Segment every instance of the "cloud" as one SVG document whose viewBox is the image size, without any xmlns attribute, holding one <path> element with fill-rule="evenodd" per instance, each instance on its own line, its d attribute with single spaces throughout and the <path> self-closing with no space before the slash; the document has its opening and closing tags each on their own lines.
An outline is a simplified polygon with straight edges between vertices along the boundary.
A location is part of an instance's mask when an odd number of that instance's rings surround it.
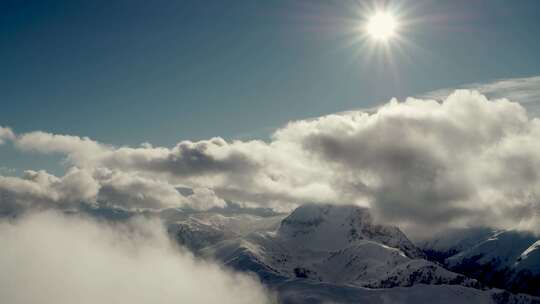
<svg viewBox="0 0 540 304">
<path fill-rule="evenodd" d="M 6 140 L 13 140 L 15 137 L 15 135 L 11 129 L 9 128 L 4 127 L 0 126 L 0 145 L 4 144 Z"/>
<path fill-rule="evenodd" d="M 59 178 L 44 171 L 25 171 L 23 177 L 0 176 L 0 214 L 15 214 L 33 208 L 39 209 L 60 208 L 67 208 L 72 204 L 84 201 L 93 200 L 97 195 L 99 187 L 95 180 L 85 171 L 80 170 L 76 168 L 71 168 L 63 177 Z"/>
<path fill-rule="evenodd" d="M 173 246 L 167 237 L 160 223 L 140 219 L 124 224 L 111 225 L 75 216 L 66 216 L 50 212 L 27 215 L 12 222 L 0 221 L 0 238 L 3 248 L 0 253 L 0 302 L 13 304 L 24 303 L 60 304 L 77 303 L 85 304 L 104 303 L 232 303 L 270 303 L 273 299 L 254 277 L 228 271 L 214 264 L 194 259 L 192 255 Z"/>
<path fill-rule="evenodd" d="M 173 185 L 165 181 L 137 175 L 131 172 L 113 171 L 106 169 L 99 169 L 95 175 L 100 185 L 100 189 L 98 195 L 98 200 L 106 202 L 117 207 L 122 207 L 126 209 L 159 209 L 183 207 L 187 207 L 198 210 L 205 210 L 217 207 L 226 207 L 226 202 L 222 199 L 217 197 L 213 190 L 205 188 L 193 188 L 191 195 L 185 196 Z"/>
<path fill-rule="evenodd" d="M 197 188 L 213 189 L 218 196 L 228 199 L 258 205 L 262 199 L 268 205 L 278 208 L 290 208 L 296 200 L 330 202 L 336 197 L 327 183 L 318 181 L 320 175 L 325 173 L 307 163 L 291 161 L 297 159 L 304 159 L 305 155 L 295 155 L 305 153 L 295 147 L 288 147 L 279 143 L 271 144 L 256 140 L 228 142 L 219 137 L 196 142 L 182 141 L 173 148 L 157 147 L 147 144 L 136 147 L 113 147 L 90 140 L 68 135 L 56 135 L 43 132 L 33 132 L 19 136 L 16 142 L 17 147 L 25 151 L 66 154 L 68 164 L 89 170 L 106 168 L 114 171 L 146 178 L 147 181 L 153 180 L 169 184 L 169 188 L 181 185 Z M 115 190 L 107 185 L 104 190 L 116 196 Z M 123 179 L 117 178 L 116 181 L 125 180 L 129 175 L 123 175 Z M 221 201 L 213 200 L 221 205 Z"/>
<path fill-rule="evenodd" d="M 231 174 L 241 174 L 247 171 L 256 169 L 257 164 L 246 152 L 243 146 L 256 144 L 256 142 L 245 144 L 241 142 L 230 144 L 218 137 L 197 142 L 183 141 L 171 149 L 160 147 L 155 148 L 151 145 L 146 143 L 137 148 L 124 147 L 116 148 L 94 141 L 86 137 L 82 138 L 77 136 L 65 135 L 59 135 L 38 131 L 20 135 L 16 142 L 17 147 L 24 151 L 30 151 L 50 154 L 57 153 L 67 155 L 69 163 L 82 167 L 99 165 L 127 170 L 142 170 L 168 173 L 179 176 L 194 176 L 218 174 L 224 173 Z M 247 149 L 248 153 L 253 150 Z"/>
<path fill-rule="evenodd" d="M 479 91 L 481 93 L 492 99 L 498 99 L 505 98 L 521 104 L 528 110 L 530 114 L 536 116 L 540 115 L 540 76 L 532 76 L 532 77 L 501 79 L 486 83 L 474 83 L 461 86 L 459 89 L 463 89 Z M 421 95 L 421 98 L 429 98 L 441 100 L 445 98 L 453 92 L 455 88 L 450 89 L 443 89 L 434 91 Z"/>
<path fill-rule="evenodd" d="M 59 153 L 67 155 L 70 162 L 82 165 L 88 165 L 93 163 L 94 159 L 111 150 L 112 148 L 92 140 L 87 137 L 82 137 L 67 135 L 59 135 L 38 131 L 19 135 L 16 141 L 16 146 L 23 151 L 29 151 L 49 154 L 54 153 Z"/>
<path fill-rule="evenodd" d="M 277 140 L 297 141 L 308 151 L 325 163 L 333 166 L 333 171 L 341 173 L 341 182 L 334 185 L 342 188 L 338 191 L 350 197 L 367 197 L 374 212 L 382 219 L 403 225 L 415 226 L 419 232 L 427 227 L 440 228 L 450 225 L 469 225 L 482 224 L 506 228 L 517 225 L 533 217 L 540 209 L 538 192 L 540 180 L 536 174 L 540 158 L 532 152 L 539 144 L 540 125 L 538 120 L 529 120 L 524 109 L 518 104 L 504 100 L 490 101 L 479 93 L 462 90 L 454 93 L 443 101 L 409 99 L 402 103 L 392 101 L 371 114 L 361 112 L 323 117 L 309 122 L 303 121 L 292 124 L 276 133 Z"/>
<path fill-rule="evenodd" d="M 65 154 L 67 163 L 92 176 L 98 186 L 96 198 L 129 209 L 147 208 L 156 209 L 181 206 L 203 209 L 225 205 L 226 200 L 250 207 L 269 207 L 279 211 L 286 211 L 303 202 L 370 205 L 377 218 L 406 227 L 412 231 L 434 231 L 448 227 L 483 225 L 498 228 L 518 228 L 539 232 L 540 182 L 540 120 L 529 116 L 526 107 L 504 98 L 491 100 L 477 91 L 459 90 L 440 100 L 410 98 L 402 102 L 394 100 L 372 111 L 352 111 L 306 120 L 293 121 L 277 130 L 269 141 L 226 141 L 220 138 L 198 141 L 183 141 L 171 148 L 143 144 L 139 147 L 115 147 L 84 138 L 38 132 L 20 135 L 14 142 L 20 149 L 40 152 Z M 89 197 L 91 192 L 84 194 L 79 190 L 66 195 L 55 185 L 52 197 Z M 44 187 L 34 189 L 28 185 L 28 192 L 46 198 Z M 193 195 L 182 195 L 178 190 L 179 186 L 195 189 Z M 64 189 L 77 188 L 72 184 Z M 24 198 L 22 190 L 17 194 Z"/>
<path fill-rule="evenodd" d="M 138 148 L 122 147 L 100 155 L 99 164 L 106 167 L 115 168 L 126 171 L 142 171 L 165 175 L 180 181 L 188 179 L 214 180 L 226 178 L 240 179 L 244 176 L 249 176 L 255 174 L 259 168 L 260 159 L 252 153 L 258 150 L 263 150 L 267 148 L 263 142 L 257 141 L 245 142 L 237 141 L 229 143 L 221 138 L 214 138 L 197 142 L 183 141 L 171 149 L 160 147 L 155 148 L 149 145 L 144 145 Z"/>
<path fill-rule="evenodd" d="M 142 176 L 132 172 L 125 172 L 103 168 L 94 169 L 71 167 L 63 177 L 57 177 L 44 171 L 25 171 L 23 177 L 0 176 L 0 214 L 9 215 L 18 214 L 31 209 L 57 209 L 62 210 L 77 209 L 81 203 L 97 203 L 111 207 L 121 208 L 129 211 L 146 210 L 157 210 L 182 207 L 200 210 L 205 210 L 217 207 L 226 207 L 226 202 L 217 196 L 212 189 L 197 187 L 192 189 L 193 194 L 186 196 L 182 195 L 175 186 L 165 181 Z"/>
</svg>

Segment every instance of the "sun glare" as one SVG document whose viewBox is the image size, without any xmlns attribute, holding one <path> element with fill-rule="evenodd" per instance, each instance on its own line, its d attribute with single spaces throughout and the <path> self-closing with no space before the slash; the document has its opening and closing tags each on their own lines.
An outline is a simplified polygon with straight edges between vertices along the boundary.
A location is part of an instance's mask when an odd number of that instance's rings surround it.
<svg viewBox="0 0 540 304">
<path fill-rule="evenodd" d="M 381 41 L 387 41 L 395 35 L 398 24 L 394 16 L 387 12 L 378 12 L 368 19 L 366 30 L 367 32 L 373 39 Z"/>
</svg>

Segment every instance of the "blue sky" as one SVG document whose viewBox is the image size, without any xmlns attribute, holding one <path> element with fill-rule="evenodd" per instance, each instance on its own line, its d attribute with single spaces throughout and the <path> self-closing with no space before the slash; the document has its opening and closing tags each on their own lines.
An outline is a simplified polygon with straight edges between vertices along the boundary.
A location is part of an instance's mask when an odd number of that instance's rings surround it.
<svg viewBox="0 0 540 304">
<path fill-rule="evenodd" d="M 264 138 L 274 129 L 289 121 L 357 108 L 369 107 L 396 96 L 400 98 L 440 89 L 496 80 L 537 75 L 540 68 L 539 1 L 385 1 L 399 9 L 403 19 L 410 22 L 402 34 L 408 45 L 390 46 L 390 56 L 384 59 L 377 49 L 370 56 L 365 45 L 355 43 L 354 27 L 361 23 L 365 1 L 33 1 L 6 1 L 0 1 L 0 125 L 12 127 L 17 133 L 39 130 L 60 134 L 74 134 L 117 145 L 137 145 L 143 142 L 171 146 L 183 139 L 201 139 L 217 136 L 228 138 Z M 48 156 L 23 156 L 5 144 L 0 149 L 0 168 L 42 167 L 54 171 L 56 160 L 51 163 Z"/>
</svg>

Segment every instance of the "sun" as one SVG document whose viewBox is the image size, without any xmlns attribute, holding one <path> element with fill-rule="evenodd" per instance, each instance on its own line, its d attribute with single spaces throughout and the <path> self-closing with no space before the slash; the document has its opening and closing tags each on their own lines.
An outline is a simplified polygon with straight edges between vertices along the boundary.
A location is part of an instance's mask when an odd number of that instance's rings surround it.
<svg viewBox="0 0 540 304">
<path fill-rule="evenodd" d="M 387 12 L 377 12 L 370 17 L 366 25 L 365 29 L 369 36 L 375 40 L 385 42 L 395 36 L 398 27 L 398 23 L 395 17 L 391 13 Z"/>
</svg>

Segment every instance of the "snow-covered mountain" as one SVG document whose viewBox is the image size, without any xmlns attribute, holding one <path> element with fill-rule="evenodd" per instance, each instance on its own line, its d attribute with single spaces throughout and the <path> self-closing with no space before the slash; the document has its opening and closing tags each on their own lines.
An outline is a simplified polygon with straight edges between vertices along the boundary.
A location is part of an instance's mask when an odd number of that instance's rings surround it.
<svg viewBox="0 0 540 304">
<path fill-rule="evenodd" d="M 187 217 L 174 218 L 169 217 L 167 226 L 170 234 L 174 235 L 178 242 L 183 245 L 196 252 L 203 248 L 221 241 L 238 238 L 254 232 L 274 230 L 279 226 L 279 222 L 282 220 L 283 216 L 279 215 L 263 217 L 247 214 L 242 214 L 224 215 L 213 211 L 208 213 L 195 213 Z"/>
<path fill-rule="evenodd" d="M 243 237 L 219 242 L 202 250 L 203 255 L 215 258 L 234 268 L 245 271 L 255 269 L 263 278 L 274 279 L 282 279 L 301 278 L 313 281 L 377 288 L 384 288 L 400 286 L 411 286 L 418 283 L 435 284 L 456 284 L 466 286 L 479 286 L 478 282 L 461 275 L 451 272 L 436 264 L 425 260 L 422 252 L 396 227 L 375 224 L 367 209 L 353 206 L 315 205 L 304 205 L 293 211 L 289 216 L 282 220 L 278 230 L 274 232 L 254 232 Z"/>
<path fill-rule="evenodd" d="M 453 233 L 442 235 L 421 244 L 421 246 L 429 256 L 439 260 L 449 269 L 476 278 L 487 285 L 506 289 L 516 292 L 523 292 L 535 295 L 540 295 L 540 241 L 538 237 L 529 233 L 518 231 L 492 231 L 477 228 L 475 229 L 463 230 L 459 233 Z"/>
<path fill-rule="evenodd" d="M 525 296 L 519 297 L 497 290 L 484 290 L 481 283 L 464 275 L 449 271 L 437 263 L 426 260 L 424 253 L 411 242 L 398 228 L 375 223 L 367 209 L 355 206 L 315 205 L 304 205 L 293 211 L 290 215 L 263 217 L 239 215 L 227 216 L 217 214 L 199 215 L 170 221 L 169 230 L 180 243 L 184 244 L 203 257 L 215 259 L 236 270 L 256 273 L 263 282 L 279 292 L 282 303 L 321 303 L 329 301 L 340 303 L 355 303 L 363 299 L 376 303 L 386 299 L 413 299 L 423 302 L 443 302 L 439 295 L 449 294 L 447 300 L 452 302 L 485 303 L 516 301 L 516 303 L 530 303 L 533 299 Z"/>
<path fill-rule="evenodd" d="M 423 258 L 424 254 L 396 227 L 375 224 L 367 208 L 355 206 L 317 205 L 303 205 L 295 210 L 281 222 L 278 232 L 280 238 L 304 249 L 330 251 L 343 249 L 351 245 L 363 243 L 367 241 L 398 249 L 409 258 Z"/>
<path fill-rule="evenodd" d="M 518 295 L 512 294 L 506 291 L 494 289 L 486 290 L 482 290 L 455 285 L 430 285 L 420 284 L 409 287 L 399 287 L 383 289 L 374 289 L 324 283 L 316 283 L 298 279 L 281 283 L 277 286 L 280 302 L 286 304 L 296 304 L 300 303 L 321 304 L 338 303 L 343 304 L 374 303 L 378 304 L 393 303 L 399 303 L 403 304 L 414 303 L 426 303 L 449 304 L 461 303 L 488 304 L 508 304 L 539 303 L 538 300 L 523 294 Z"/>
<path fill-rule="evenodd" d="M 497 231 L 489 228 L 457 228 L 447 230 L 435 235 L 428 239 L 417 242 L 418 247 L 424 251 L 428 258 L 443 263 L 445 259 L 472 247 L 477 244 L 487 239 Z"/>
</svg>

